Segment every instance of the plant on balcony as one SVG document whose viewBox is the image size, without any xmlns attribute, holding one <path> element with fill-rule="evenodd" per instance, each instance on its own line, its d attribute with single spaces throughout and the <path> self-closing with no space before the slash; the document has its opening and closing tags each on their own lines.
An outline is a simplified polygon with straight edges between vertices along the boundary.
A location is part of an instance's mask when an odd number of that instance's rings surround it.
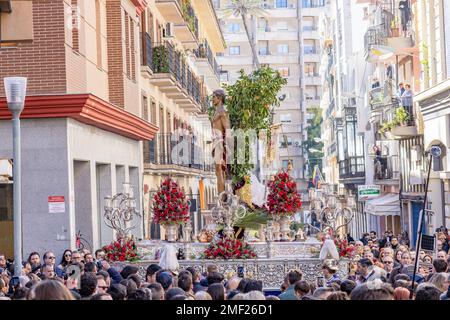
<svg viewBox="0 0 450 320">
<path fill-rule="evenodd" d="M 400 107 L 396 109 L 394 119 L 391 121 L 383 124 L 379 131 L 380 133 L 384 133 L 388 131 L 390 131 L 394 128 L 398 126 L 407 126 L 408 121 L 410 120 L 410 116 L 408 112 L 406 111 L 404 107 Z"/>
<path fill-rule="evenodd" d="M 190 0 L 182 0 L 181 3 L 183 17 L 187 23 L 188 24 L 188 28 L 194 33 L 196 32 L 195 15 L 194 15 Z"/>
<path fill-rule="evenodd" d="M 169 65 L 169 53 L 167 48 L 163 45 L 152 48 L 154 49 L 153 50 L 153 68 L 155 73 L 169 73 L 170 70 Z"/>
<path fill-rule="evenodd" d="M 241 70 L 239 79 L 232 85 L 224 85 L 228 95 L 226 105 L 229 113 L 231 128 L 234 130 L 255 130 L 257 134 L 264 129 L 269 129 L 271 112 L 269 106 L 279 106 L 279 101 L 277 96 L 283 85 L 287 84 L 287 80 L 281 77 L 279 73 L 269 67 L 264 67 L 255 71 L 249 75 L 245 74 L 244 70 Z M 253 164 L 250 163 L 251 155 L 249 145 L 250 141 L 246 140 L 245 159 L 244 163 L 237 163 L 237 152 L 235 152 L 233 164 L 231 162 L 231 173 L 233 177 L 234 186 L 242 184 L 246 177 L 253 168 Z"/>
</svg>

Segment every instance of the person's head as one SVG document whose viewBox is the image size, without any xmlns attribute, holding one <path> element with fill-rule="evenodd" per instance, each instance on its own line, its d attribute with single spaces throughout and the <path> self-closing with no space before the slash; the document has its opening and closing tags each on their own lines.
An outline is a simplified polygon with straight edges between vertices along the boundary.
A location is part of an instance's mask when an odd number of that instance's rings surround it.
<svg viewBox="0 0 450 320">
<path fill-rule="evenodd" d="M 172 287 L 173 283 L 173 278 L 171 273 L 166 271 L 161 271 L 163 270 L 156 272 L 156 282 L 160 284 L 163 288 L 165 292 L 166 291 L 170 289 Z"/>
<path fill-rule="evenodd" d="M 84 257 L 84 259 L 85 263 L 94 262 L 94 257 L 92 253 L 88 252 L 87 252 Z"/>
<path fill-rule="evenodd" d="M 192 292 L 193 290 L 193 283 L 192 276 L 189 272 L 188 274 L 183 274 L 183 275 L 178 277 L 178 287 L 182 289 L 185 292 Z"/>
<path fill-rule="evenodd" d="M 394 288 L 394 300 L 409 300 L 410 295 L 410 291 L 405 287 L 401 286 Z"/>
<path fill-rule="evenodd" d="M 374 255 L 372 251 L 368 251 L 366 252 L 365 252 L 363 257 L 366 259 L 369 259 L 373 261 L 374 259 Z"/>
<path fill-rule="evenodd" d="M 447 255 L 445 251 L 442 250 L 438 252 L 436 257 L 437 259 L 441 259 L 445 260 L 447 259 Z"/>
<path fill-rule="evenodd" d="M 112 298 L 114 300 L 125 300 L 125 298 L 127 295 L 127 289 L 124 285 L 120 284 L 113 284 L 108 288 L 107 292 Z"/>
<path fill-rule="evenodd" d="M 233 277 L 227 281 L 226 288 L 227 292 L 230 292 L 236 290 L 238 288 L 239 284 L 242 279 L 238 277 Z"/>
<path fill-rule="evenodd" d="M 73 251 L 72 254 L 72 263 L 78 263 L 82 262 L 82 258 L 81 253 L 77 251 Z"/>
<path fill-rule="evenodd" d="M 152 300 L 152 292 L 150 289 L 146 288 L 140 288 L 135 291 L 128 296 L 127 295 L 127 300 Z"/>
<path fill-rule="evenodd" d="M 66 266 L 70 264 L 71 263 L 72 251 L 70 249 L 66 249 L 63 253 L 63 255 L 60 263 L 62 266 Z"/>
<path fill-rule="evenodd" d="M 313 294 L 313 297 L 320 300 L 326 300 L 331 293 L 335 291 L 334 290 L 333 288 L 322 287 L 316 288 Z"/>
<path fill-rule="evenodd" d="M 270 296 L 266 296 L 266 301 L 279 301 L 280 299 L 279 297 L 272 295 L 268 295 Z"/>
<path fill-rule="evenodd" d="M 97 276 L 101 276 L 104 280 L 106 284 L 107 287 L 108 285 L 108 288 L 111 284 L 111 279 L 107 271 L 101 270 L 100 269 L 97 273 Z"/>
<path fill-rule="evenodd" d="M 263 285 L 262 281 L 253 279 L 250 279 L 245 286 L 243 293 L 247 293 L 251 291 L 261 291 L 261 293 L 263 289 Z"/>
<path fill-rule="evenodd" d="M 437 287 L 432 284 L 428 283 L 423 283 L 419 285 L 418 285 L 417 289 L 415 293 L 415 300 L 440 300 L 440 296 L 442 293 Z"/>
<path fill-rule="evenodd" d="M 359 260 L 357 266 L 357 273 L 363 276 L 367 276 L 369 274 L 373 267 L 373 262 L 371 259 L 365 258 L 363 258 Z"/>
<path fill-rule="evenodd" d="M 26 300 L 28 294 L 30 289 L 26 287 L 19 287 L 15 289 L 13 294 L 12 296 L 12 300 Z"/>
<path fill-rule="evenodd" d="M 185 291 L 180 288 L 176 287 L 175 287 L 166 291 L 165 296 L 165 300 L 171 300 L 173 297 L 181 295 L 185 297 L 186 297 L 186 295 Z"/>
<path fill-rule="evenodd" d="M 342 281 L 340 285 L 340 291 L 346 292 L 349 296 L 353 290 L 356 286 L 356 282 L 352 280 L 348 279 Z"/>
<path fill-rule="evenodd" d="M 404 85 L 401 81 L 399 84 L 399 88 L 403 88 L 404 86 Z"/>
<path fill-rule="evenodd" d="M 225 101 L 226 97 L 225 93 L 222 89 L 218 89 L 213 92 L 212 101 L 213 105 L 216 106 L 225 104 Z"/>
<path fill-rule="evenodd" d="M 49 265 L 54 266 L 56 262 L 56 258 L 53 252 L 49 251 L 45 252 L 45 253 L 43 257 L 45 266 L 46 265 Z"/>
<path fill-rule="evenodd" d="M 55 274 L 54 266 L 52 265 L 48 265 L 46 264 L 41 267 L 41 274 L 44 278 L 45 279 L 51 279 L 56 277 L 56 272 Z"/>
<path fill-rule="evenodd" d="M 165 293 L 163 288 L 161 284 L 157 282 L 153 283 L 152 283 L 146 287 L 151 290 L 152 294 L 152 300 L 164 300 L 164 297 Z"/>
<path fill-rule="evenodd" d="M 398 237 L 394 236 L 391 238 L 390 244 L 393 246 L 397 246 L 399 242 L 398 241 Z"/>
<path fill-rule="evenodd" d="M 30 290 L 28 296 L 28 300 L 74 300 L 73 296 L 69 290 L 61 282 L 54 280 L 45 280 L 40 282 Z"/>
<path fill-rule="evenodd" d="M 287 276 L 288 278 L 288 282 L 290 286 L 296 285 L 294 284 L 302 279 L 302 273 L 300 271 L 296 270 L 290 270 Z"/>
<path fill-rule="evenodd" d="M 157 264 L 151 264 L 147 267 L 146 272 L 146 281 L 151 284 L 156 282 L 156 274 L 159 270 L 163 269 Z"/>
<path fill-rule="evenodd" d="M 426 263 L 427 263 L 431 264 L 433 261 L 432 257 L 429 255 L 425 255 L 423 258 L 423 262 Z"/>
<path fill-rule="evenodd" d="M 31 252 L 28 258 L 28 262 L 31 264 L 32 268 L 33 268 L 40 265 L 40 257 L 39 253 L 35 252 Z"/>
<path fill-rule="evenodd" d="M 120 273 L 123 279 L 127 279 L 129 275 L 133 274 L 137 274 L 139 270 L 138 266 L 128 265 L 124 267 Z"/>
<path fill-rule="evenodd" d="M 296 281 L 294 288 L 296 296 L 300 299 L 302 297 L 306 295 L 311 293 L 311 289 L 309 284 L 307 281 L 301 280 L 297 282 Z"/>
<path fill-rule="evenodd" d="M 238 291 L 243 292 L 247 283 L 248 283 L 250 279 L 244 278 L 239 282 L 237 289 Z"/>
<path fill-rule="evenodd" d="M 98 269 L 97 271 L 97 264 L 95 262 L 91 261 L 86 263 L 85 263 L 84 267 L 84 271 L 87 272 L 97 273 Z"/>
<path fill-rule="evenodd" d="M 119 283 L 125 286 L 127 291 L 127 296 L 128 296 L 133 293 L 133 292 L 137 290 L 137 286 L 135 282 L 133 280 L 129 279 L 124 279 Z"/>
<path fill-rule="evenodd" d="M 403 252 L 408 250 L 407 246 L 403 245 L 401 245 L 398 247 L 399 249 L 400 250 Z"/>
<path fill-rule="evenodd" d="M 196 269 L 192 267 L 189 267 L 185 269 L 190 272 L 192 276 L 193 282 L 195 283 L 200 281 L 200 273 L 195 270 Z"/>
<path fill-rule="evenodd" d="M 239 293 L 235 295 L 234 295 L 231 300 L 245 300 L 246 296 L 247 295 L 243 293 Z"/>
<path fill-rule="evenodd" d="M 387 272 L 391 272 L 393 270 L 394 264 L 394 260 L 391 256 L 387 255 L 389 256 L 385 256 L 382 261 L 384 268 Z"/>
<path fill-rule="evenodd" d="M 329 295 L 328 296 L 326 300 L 349 300 L 349 297 L 347 293 L 342 291 L 335 291 L 337 292 L 333 292 Z"/>
<path fill-rule="evenodd" d="M 209 284 L 207 291 L 210 295 L 212 298 L 212 300 L 225 300 L 225 287 L 220 283 L 214 283 L 210 285 Z"/>
<path fill-rule="evenodd" d="M 97 285 L 98 283 L 96 274 L 91 272 L 85 272 L 80 278 L 80 287 L 79 292 L 82 297 L 89 297 L 96 293 L 97 289 Z"/>
<path fill-rule="evenodd" d="M 2 269 L 6 269 L 6 264 L 7 262 L 5 254 L 4 254 L 0 252 L 0 266 Z"/>
<path fill-rule="evenodd" d="M 98 260 L 104 260 L 106 255 L 105 251 L 102 249 L 97 249 L 95 252 L 95 259 Z"/>
<path fill-rule="evenodd" d="M 224 279 L 224 278 L 223 274 L 213 271 L 215 272 L 210 272 L 207 276 L 207 281 L 208 285 L 210 285 L 216 283 L 222 283 Z"/>
<path fill-rule="evenodd" d="M 109 287 L 106 282 L 103 276 L 98 274 L 96 275 L 97 279 L 97 293 L 106 293 Z"/>
<path fill-rule="evenodd" d="M 255 290 L 253 291 L 251 291 L 245 294 L 244 300 L 266 300 L 265 296 L 261 291 Z"/>
<path fill-rule="evenodd" d="M 207 292 L 202 290 L 198 291 L 194 294 L 195 300 L 212 300 L 212 299 L 211 295 Z"/>
<path fill-rule="evenodd" d="M 394 290 L 390 284 L 384 283 L 380 280 L 373 280 L 375 281 L 370 281 L 357 286 L 353 290 L 350 295 L 350 300 L 393 300 L 394 296 Z"/>
<path fill-rule="evenodd" d="M 406 84 L 405 87 L 406 90 L 410 90 L 410 88 L 411 88 L 409 84 Z"/>
<path fill-rule="evenodd" d="M 433 264 L 433 269 L 435 273 L 446 272 L 447 270 L 448 265 L 446 260 L 440 259 L 435 259 L 432 264 Z"/>
<path fill-rule="evenodd" d="M 412 259 L 409 251 L 406 251 L 402 253 L 400 262 L 402 266 L 404 266 L 411 265 L 412 261 Z"/>
<path fill-rule="evenodd" d="M 0 294 L 7 294 L 9 290 L 9 285 L 8 287 L 9 282 L 7 282 L 3 279 L 0 276 Z"/>
<path fill-rule="evenodd" d="M 23 263 L 22 261 L 22 274 L 24 275 L 28 275 L 32 270 L 31 265 L 28 261 L 24 261 Z"/>
<path fill-rule="evenodd" d="M 424 250 L 421 250 L 419 253 L 419 260 L 422 261 L 423 261 L 423 257 L 424 258 L 426 254 Z"/>
<path fill-rule="evenodd" d="M 379 243 L 375 241 L 375 243 L 374 241 L 371 247 L 372 249 L 372 253 L 373 251 L 374 250 L 379 250 L 380 248 Z"/>
<path fill-rule="evenodd" d="M 442 272 L 443 273 L 439 273 L 433 274 L 429 281 L 430 284 L 432 284 L 438 288 L 441 292 L 442 293 L 447 292 L 449 285 L 449 281 L 448 283 L 449 278 L 449 274 Z"/>
<path fill-rule="evenodd" d="M 104 293 L 99 293 L 94 295 L 93 295 L 90 300 L 113 300 L 112 296 L 110 294 Z"/>
<path fill-rule="evenodd" d="M 370 237 L 370 238 L 375 239 L 377 235 L 376 231 L 370 231 L 370 235 L 369 233 Z"/>
</svg>

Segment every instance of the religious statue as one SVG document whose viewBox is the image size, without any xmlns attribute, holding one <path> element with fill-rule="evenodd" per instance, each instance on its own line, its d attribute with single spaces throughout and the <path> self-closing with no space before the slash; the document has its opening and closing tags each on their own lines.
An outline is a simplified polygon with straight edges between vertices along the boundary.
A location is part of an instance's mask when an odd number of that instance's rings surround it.
<svg viewBox="0 0 450 320">
<path fill-rule="evenodd" d="M 226 155 L 226 131 L 230 129 L 230 123 L 229 116 L 224 107 L 226 95 L 224 91 L 220 89 L 214 91 L 212 101 L 215 111 L 211 121 L 213 133 L 213 158 L 215 162 L 215 168 L 217 180 L 218 192 L 219 194 L 225 190 L 225 182 L 227 170 Z"/>
</svg>

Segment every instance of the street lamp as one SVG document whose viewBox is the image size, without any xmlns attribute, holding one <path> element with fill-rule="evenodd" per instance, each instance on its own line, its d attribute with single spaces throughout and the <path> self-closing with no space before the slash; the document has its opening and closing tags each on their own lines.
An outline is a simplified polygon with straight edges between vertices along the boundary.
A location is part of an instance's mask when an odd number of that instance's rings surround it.
<svg viewBox="0 0 450 320">
<path fill-rule="evenodd" d="M 23 77 L 8 77 L 4 79 L 5 90 L 8 107 L 12 114 L 13 134 L 13 190 L 14 204 L 13 202 L 14 212 L 14 276 L 17 277 L 21 276 L 22 268 L 22 236 L 21 213 L 21 149 L 20 126 L 20 115 L 24 108 L 26 92 L 27 79 Z"/>
</svg>

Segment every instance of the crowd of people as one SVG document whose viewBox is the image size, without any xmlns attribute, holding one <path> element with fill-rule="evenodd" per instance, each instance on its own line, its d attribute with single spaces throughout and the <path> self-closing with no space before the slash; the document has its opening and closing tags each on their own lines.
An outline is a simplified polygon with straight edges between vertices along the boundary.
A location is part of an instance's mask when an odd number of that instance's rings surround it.
<svg viewBox="0 0 450 320">
<path fill-rule="evenodd" d="M 379 239 L 374 231 L 358 240 L 349 239 L 355 248 L 355 255 L 350 259 L 348 273 L 344 279 L 339 276 L 339 267 L 335 260 L 324 260 L 322 268 L 322 276 L 313 281 L 307 281 L 300 270 L 290 270 L 280 286 L 280 295 L 267 295 L 263 290 L 263 282 L 256 280 L 232 275 L 225 277 L 214 264 L 208 265 L 206 273 L 200 273 L 194 268 L 190 267 L 185 269 L 170 267 L 162 263 L 148 265 L 144 278 L 139 273 L 139 268 L 131 264 L 119 269 L 111 265 L 105 258 L 105 252 L 100 249 L 93 254 L 86 250 L 75 251 L 65 250 L 58 264 L 54 252 L 45 252 L 42 257 L 38 252 L 32 252 L 22 264 L 22 275 L 13 282 L 13 264 L 7 260 L 4 254 L 0 253 L 0 300 L 197 300 L 409 300 L 411 295 L 416 300 L 450 300 L 449 284 L 450 276 L 448 246 L 441 247 L 437 254 L 430 254 L 421 250 L 418 258 L 405 242 L 387 232 Z M 414 261 L 419 258 L 419 267 L 413 286 Z M 443 235 L 448 244 L 448 234 L 445 229 Z M 80 274 L 74 277 L 76 270 Z"/>
</svg>

